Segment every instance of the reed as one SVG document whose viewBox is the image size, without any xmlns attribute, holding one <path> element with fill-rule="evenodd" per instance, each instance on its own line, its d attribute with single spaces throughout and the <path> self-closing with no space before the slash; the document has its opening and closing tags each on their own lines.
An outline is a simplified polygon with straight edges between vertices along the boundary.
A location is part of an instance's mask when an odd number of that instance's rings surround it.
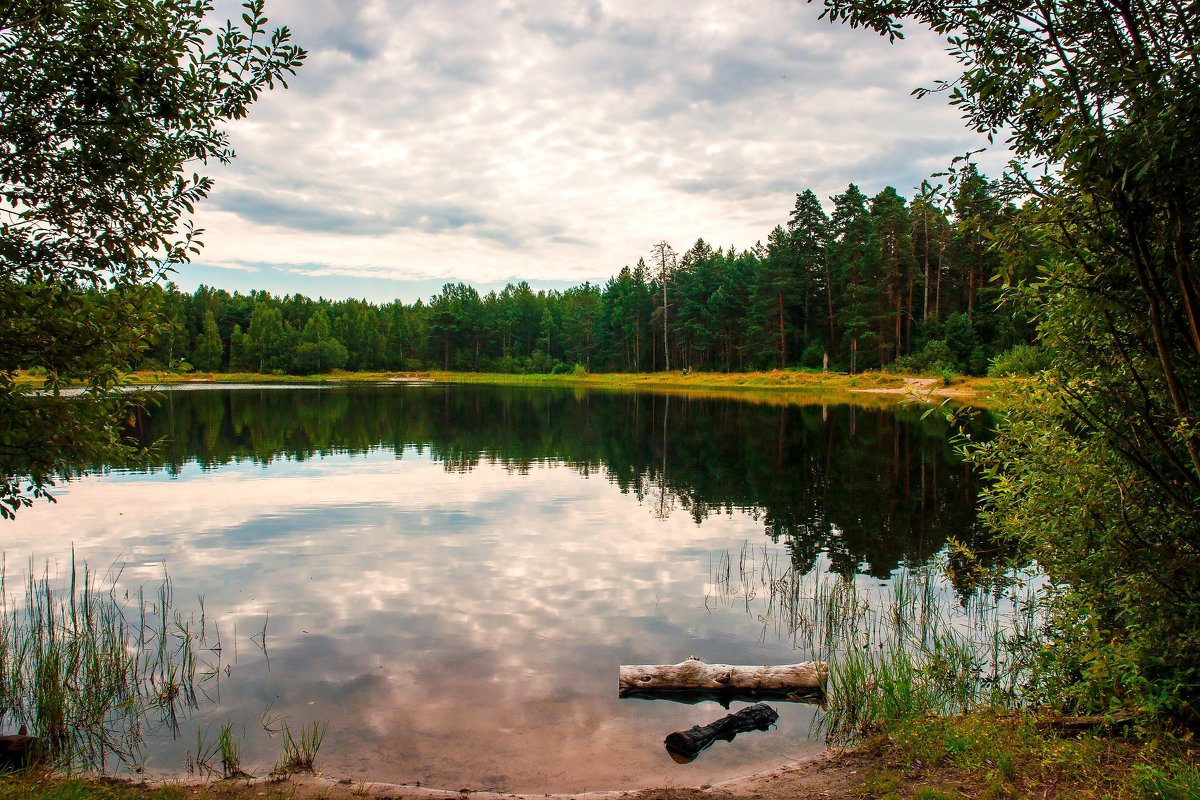
<svg viewBox="0 0 1200 800">
<path fill-rule="evenodd" d="M 1022 705 L 1022 688 L 1028 681 L 1034 652 L 1041 646 L 1038 606 L 1029 587 L 1036 575 L 1014 572 L 996 586 L 980 588 L 966 598 L 956 594 L 946 573 L 946 563 L 898 571 L 885 585 L 867 588 L 856 576 L 842 576 L 817 569 L 804 573 L 793 568 L 785 552 L 744 545 L 740 556 L 722 555 L 710 573 L 711 594 L 728 607 L 741 606 L 763 624 L 763 637 L 772 632 L 830 666 L 827 700 L 818 725 L 829 742 L 845 743 L 859 739 L 889 721 L 968 712 L 984 708 L 1012 708 Z"/>
<path fill-rule="evenodd" d="M 47 565 L 39 578 L 32 562 L 27 570 L 21 598 L 10 593 L 4 567 L 0 564 L 0 729 L 24 727 L 39 739 L 54 767 L 105 771 L 117 763 L 136 767 L 146 733 L 166 727 L 176 733 L 180 715 L 196 707 L 196 687 L 217 672 L 198 655 L 195 621 L 175 609 L 172 583 L 166 575 L 155 590 L 118 594 L 119 573 L 109 573 L 103 582 L 84 564 L 77 564 L 72 553 L 69 572 L 61 582 L 52 579 Z"/>
<path fill-rule="evenodd" d="M 282 735 L 281 756 L 274 770 L 275 773 L 287 773 L 301 771 L 312 771 L 316 757 L 328 728 L 328 723 L 314 721 L 308 726 L 301 727 L 297 737 L 285 720 L 282 724 Z"/>
<path fill-rule="evenodd" d="M 219 752 L 222 775 L 225 779 L 245 775 L 241 769 L 241 742 L 234 738 L 232 731 L 233 726 L 232 722 L 226 722 L 221 728 L 218 735 L 217 746 Z"/>
</svg>

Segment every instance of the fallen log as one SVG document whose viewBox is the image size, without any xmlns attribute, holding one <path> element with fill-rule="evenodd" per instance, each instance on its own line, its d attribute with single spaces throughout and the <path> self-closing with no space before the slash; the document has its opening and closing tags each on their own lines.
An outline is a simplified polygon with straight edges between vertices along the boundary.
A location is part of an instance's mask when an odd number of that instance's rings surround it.
<svg viewBox="0 0 1200 800">
<path fill-rule="evenodd" d="M 689 763 L 717 740 L 732 741 L 738 733 L 759 730 L 766 730 L 778 720 L 778 713 L 766 704 L 758 703 L 728 715 L 706 726 L 695 726 L 685 731 L 677 731 L 670 734 L 663 740 L 666 749 L 676 763 Z"/>
<path fill-rule="evenodd" d="M 0 770 L 16 770 L 25 768 L 37 761 L 40 751 L 38 740 L 34 737 L 21 734 L 15 735 L 0 735 Z"/>
<path fill-rule="evenodd" d="M 748 666 L 705 663 L 694 655 L 678 665 L 621 665 L 619 671 L 619 698 L 669 699 L 684 702 L 717 699 L 727 706 L 730 700 L 774 699 L 801 702 L 820 702 L 824 696 L 828 667 L 822 662 L 805 662 L 797 664 L 769 666 Z"/>
</svg>

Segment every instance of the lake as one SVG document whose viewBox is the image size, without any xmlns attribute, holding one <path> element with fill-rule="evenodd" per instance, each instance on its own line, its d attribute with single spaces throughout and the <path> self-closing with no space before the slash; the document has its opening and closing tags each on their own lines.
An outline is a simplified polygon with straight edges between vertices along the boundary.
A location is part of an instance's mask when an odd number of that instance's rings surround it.
<svg viewBox="0 0 1200 800">
<path fill-rule="evenodd" d="M 228 722 L 243 745 L 243 767 L 262 775 L 279 756 L 279 724 L 329 723 L 316 768 L 349 779 L 503 791 L 563 792 L 708 783 L 782 765 L 822 750 L 813 706 L 776 701 L 777 728 L 718 743 L 689 765 L 674 764 L 661 745 L 666 734 L 724 716 L 719 704 L 617 699 L 620 664 L 676 663 L 694 654 L 709 662 L 782 665 L 814 656 L 771 596 L 770 584 L 781 573 L 839 572 L 874 587 L 938 554 L 949 537 L 977 542 L 974 476 L 954 455 L 945 422 L 912 407 L 767 401 L 591 391 L 426 385 L 353 385 L 316 388 L 262 387 L 173 389 L 131 429 L 145 443 L 163 440 L 144 469 L 104 471 L 59 487 L 57 504 L 37 504 L 4 528 L 8 592 L 21 585 L 27 563 L 65 577 L 72 557 L 101 572 L 112 569 L 120 592 L 171 578 L 176 608 L 204 622 L 207 649 L 197 706 L 171 726 L 149 724 L 142 757 L 149 774 L 180 775 L 198 743 Z"/>
</svg>

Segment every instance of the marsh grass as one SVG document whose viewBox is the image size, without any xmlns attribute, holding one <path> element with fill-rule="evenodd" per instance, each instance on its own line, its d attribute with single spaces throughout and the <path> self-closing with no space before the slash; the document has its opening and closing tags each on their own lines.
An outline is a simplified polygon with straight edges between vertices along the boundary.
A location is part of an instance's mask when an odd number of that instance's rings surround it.
<svg viewBox="0 0 1200 800">
<path fill-rule="evenodd" d="M 220 641 L 210 643 L 192 616 L 186 617 L 175 608 L 172 583 L 166 575 L 152 592 L 118 593 L 119 574 L 108 573 L 103 583 L 86 565 L 77 565 L 72 557 L 68 575 L 61 582 L 51 579 L 48 566 L 39 579 L 31 562 L 23 586 L 23 599 L 10 593 L 5 570 L 0 565 L 0 729 L 24 727 L 40 741 L 51 764 L 61 768 L 105 771 L 118 763 L 136 768 L 146 734 L 165 728 L 176 734 L 180 717 L 195 709 L 205 681 L 217 675 Z"/>
<path fill-rule="evenodd" d="M 245 774 L 241 769 L 241 742 L 232 735 L 233 723 L 227 722 L 220 729 L 217 741 L 217 746 L 220 756 L 221 771 L 224 778 L 230 778 Z"/>
<path fill-rule="evenodd" d="M 282 739 L 280 759 L 273 771 L 277 773 L 288 773 L 300 771 L 312 771 L 316 757 L 328 728 L 328 723 L 314 721 L 308 726 L 302 726 L 296 735 L 285 720 L 282 724 Z"/>
<path fill-rule="evenodd" d="M 827 692 L 819 727 L 831 743 L 849 743 L 870 734 L 886 722 L 935 715 L 960 714 L 983 708 L 1012 708 L 1020 706 L 1035 651 L 1040 646 L 1038 606 L 1028 585 L 1035 575 L 1014 573 L 997 585 L 984 585 L 964 597 L 955 590 L 946 563 L 900 571 L 885 583 L 862 576 L 844 576 L 816 569 L 802 573 L 793 567 L 785 552 L 745 545 L 739 555 L 720 555 L 710 573 L 709 605 L 740 606 L 762 624 L 762 634 L 788 638 L 796 649 L 830 665 Z"/>
</svg>

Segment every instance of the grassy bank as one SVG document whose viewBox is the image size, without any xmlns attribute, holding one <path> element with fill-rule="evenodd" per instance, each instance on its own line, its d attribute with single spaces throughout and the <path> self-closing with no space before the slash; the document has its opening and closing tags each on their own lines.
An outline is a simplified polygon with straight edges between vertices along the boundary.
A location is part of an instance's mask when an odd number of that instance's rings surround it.
<svg viewBox="0 0 1200 800">
<path fill-rule="evenodd" d="M 1101 734 L 1067 737 L 1053 732 L 1053 720 L 1030 713 L 1016 714 L 978 713 L 960 717 L 917 719 L 893 723 L 861 745 L 853 755 L 864 767 L 858 795 L 865 798 L 939 800 L 966 798 L 1024 798 L 1028 797 L 1192 800 L 1200 796 L 1200 769 L 1195 746 L 1164 736 L 1119 737 Z"/>
<path fill-rule="evenodd" d="M 129 382 L 136 385 L 173 385 L 203 383 L 230 384 L 289 384 L 300 385 L 334 383 L 426 382 L 485 385 L 546 386 L 690 393 L 705 392 L 777 395 L 781 398 L 815 394 L 871 392 L 905 395 L 907 386 L 913 381 L 927 382 L 935 397 L 951 396 L 960 402 L 990 407 L 1003 406 L 1006 398 L 1018 393 L 1026 382 L 1021 378 L 983 378 L 955 376 L 947 383 L 943 378 L 870 371 L 853 375 L 796 370 L 776 370 L 764 372 L 730 373 L 593 373 L 520 375 L 516 374 L 433 371 L 419 372 L 335 372 L 308 376 L 250 373 L 177 373 L 142 371 L 128 374 Z M 41 385 L 38 375 L 21 375 L 19 381 L 27 385 Z"/>
</svg>

